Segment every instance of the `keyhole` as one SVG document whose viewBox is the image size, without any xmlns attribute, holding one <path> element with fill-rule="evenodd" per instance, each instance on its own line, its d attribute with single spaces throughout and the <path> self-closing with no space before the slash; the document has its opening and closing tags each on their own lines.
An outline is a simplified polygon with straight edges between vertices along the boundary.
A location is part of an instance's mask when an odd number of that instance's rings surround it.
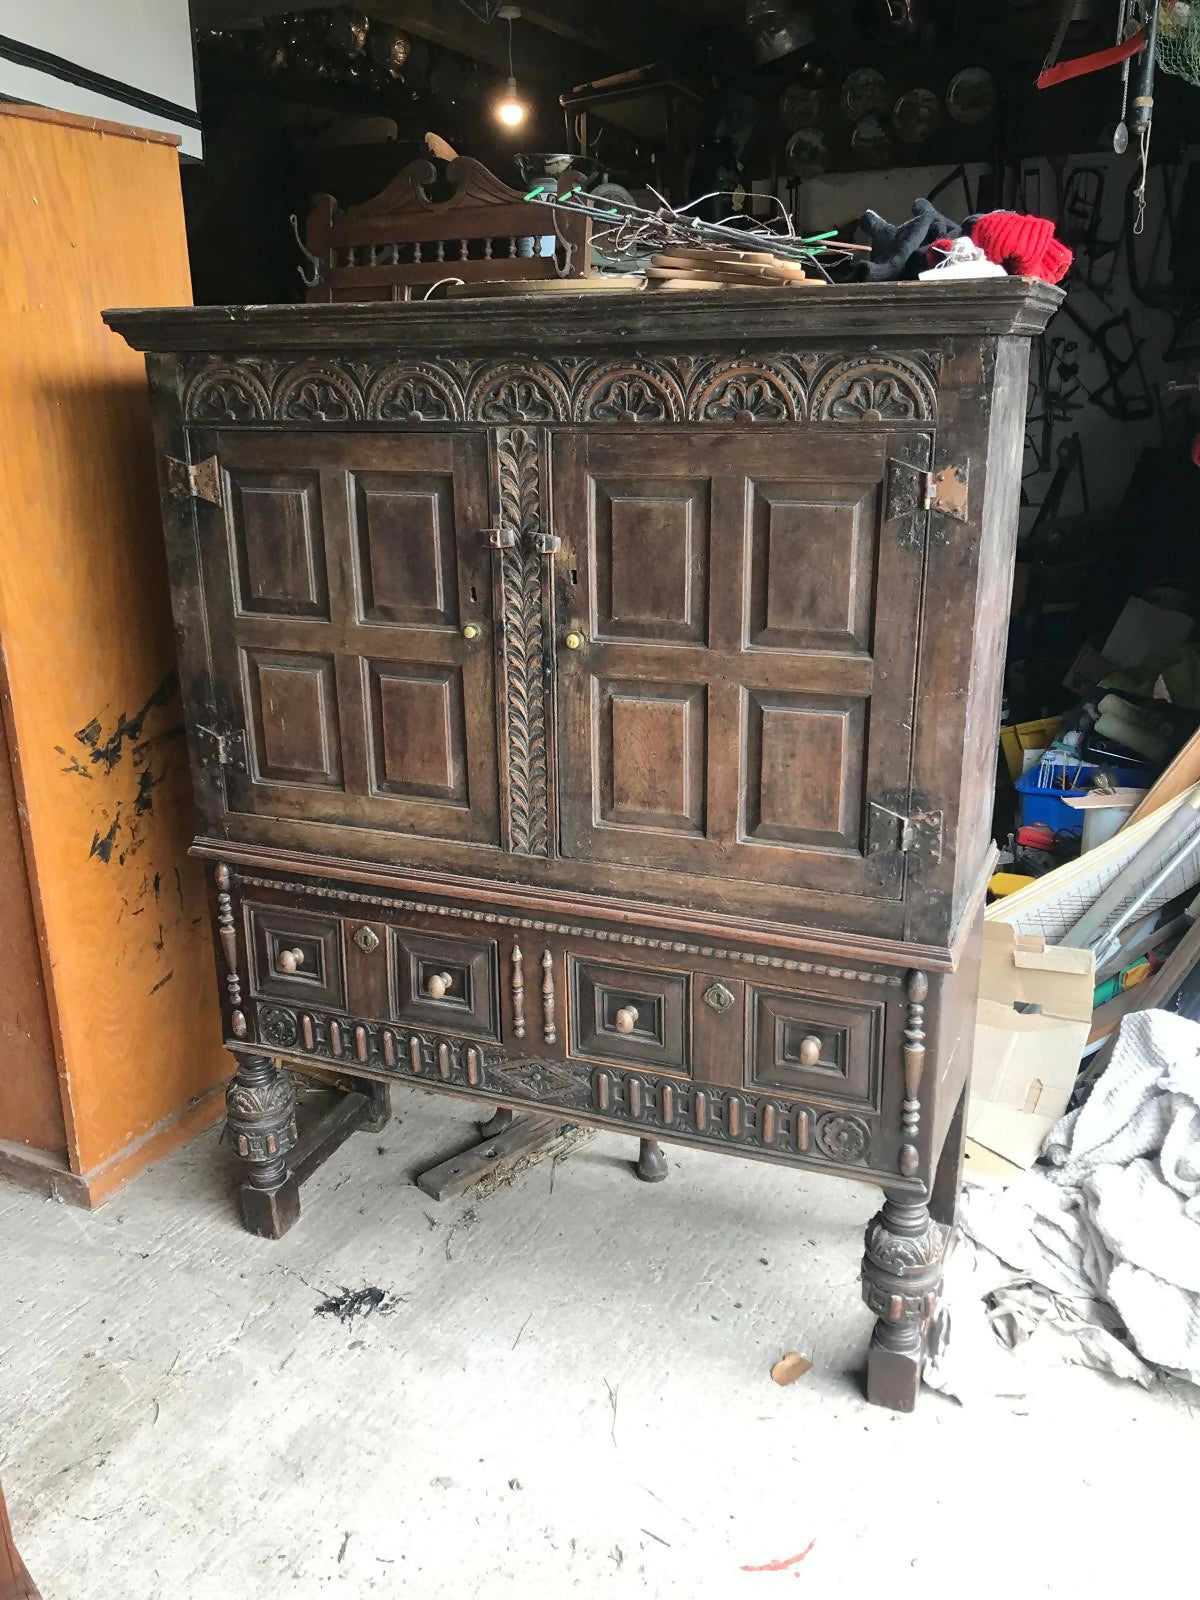
<svg viewBox="0 0 1200 1600">
<path fill-rule="evenodd" d="M 570 576 L 572 585 L 578 585 L 578 570 L 573 568 L 571 568 Z"/>
<path fill-rule="evenodd" d="M 477 600 L 477 591 L 476 586 L 472 585 L 469 590 L 471 603 L 475 603 Z"/>
</svg>

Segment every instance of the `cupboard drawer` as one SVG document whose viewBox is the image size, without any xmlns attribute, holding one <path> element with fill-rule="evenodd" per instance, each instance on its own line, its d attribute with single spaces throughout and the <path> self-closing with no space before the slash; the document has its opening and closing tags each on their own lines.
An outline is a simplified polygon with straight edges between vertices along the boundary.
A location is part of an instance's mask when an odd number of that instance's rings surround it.
<svg viewBox="0 0 1200 1600">
<path fill-rule="evenodd" d="M 389 958 L 389 1011 L 393 1020 L 499 1039 L 498 954 L 495 940 L 449 937 L 391 926 L 386 929 Z"/>
<path fill-rule="evenodd" d="M 886 1007 L 882 1001 L 857 1003 L 797 992 L 749 985 L 748 999 L 748 1044 L 746 1058 L 747 1088 L 854 1106 L 867 1110 L 879 1111 Z"/>
<path fill-rule="evenodd" d="M 284 999 L 295 1004 L 344 1008 L 346 1004 L 346 981 L 341 919 L 285 907 L 250 904 L 247 908 L 253 994 L 257 996 Z"/>
<path fill-rule="evenodd" d="M 688 1026 L 690 978 L 685 973 L 621 966 L 569 956 L 569 1054 L 621 1065 L 643 1065 L 681 1074 L 689 1073 Z"/>
</svg>

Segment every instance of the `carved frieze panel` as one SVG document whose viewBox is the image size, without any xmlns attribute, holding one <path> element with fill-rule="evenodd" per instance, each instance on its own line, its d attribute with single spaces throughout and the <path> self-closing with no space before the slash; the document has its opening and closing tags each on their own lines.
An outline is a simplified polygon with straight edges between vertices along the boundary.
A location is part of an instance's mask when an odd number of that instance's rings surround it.
<svg viewBox="0 0 1200 1600">
<path fill-rule="evenodd" d="M 936 379 L 930 353 L 829 353 L 802 351 L 758 357 L 643 355 L 623 360 L 536 356 L 479 361 L 433 356 L 408 360 L 374 356 L 314 360 L 198 358 L 187 367 L 183 406 L 186 421 L 222 425 L 269 422 L 350 425 L 358 422 L 439 423 L 464 421 L 499 424 L 728 422 L 920 425 L 936 420 Z"/>
</svg>

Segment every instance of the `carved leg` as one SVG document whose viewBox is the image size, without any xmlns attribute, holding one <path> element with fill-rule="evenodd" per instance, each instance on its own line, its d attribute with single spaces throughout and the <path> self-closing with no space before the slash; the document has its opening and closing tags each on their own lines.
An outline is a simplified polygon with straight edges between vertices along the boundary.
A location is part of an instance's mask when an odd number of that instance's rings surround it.
<svg viewBox="0 0 1200 1600">
<path fill-rule="evenodd" d="M 287 1155 L 297 1141 L 295 1089 L 291 1077 L 266 1056 L 253 1055 L 239 1057 L 237 1072 L 227 1091 L 227 1127 L 234 1147 L 243 1164 L 245 1179 L 241 1191 L 242 1218 L 248 1231 L 269 1238 L 279 1238 L 299 1219 L 299 1185 L 296 1176 L 289 1172 Z"/>
<path fill-rule="evenodd" d="M 651 1138 L 643 1138 L 640 1142 L 639 1156 L 634 1169 L 638 1178 L 645 1182 L 653 1183 L 665 1180 L 668 1175 L 667 1163 L 660 1144 Z"/>
<path fill-rule="evenodd" d="M 964 1085 L 948 1129 L 940 1157 L 934 1175 L 929 1207 L 932 1219 L 948 1229 L 954 1226 L 962 1180 L 965 1134 L 965 1122 L 969 1085 Z"/>
<path fill-rule="evenodd" d="M 914 1409 L 920 1384 L 927 1324 L 934 1310 L 941 1287 L 943 1241 L 940 1228 L 932 1220 L 925 1200 L 901 1193 L 887 1193 L 882 1209 L 867 1225 L 862 1273 L 863 1299 L 877 1317 L 868 1355 L 867 1398 L 872 1403 L 907 1412 Z"/>
<path fill-rule="evenodd" d="M 512 1108 L 502 1107 L 497 1107 L 492 1117 L 486 1122 L 480 1125 L 479 1130 L 481 1139 L 485 1141 L 496 1137 L 505 1131 L 512 1123 L 514 1114 Z"/>
</svg>

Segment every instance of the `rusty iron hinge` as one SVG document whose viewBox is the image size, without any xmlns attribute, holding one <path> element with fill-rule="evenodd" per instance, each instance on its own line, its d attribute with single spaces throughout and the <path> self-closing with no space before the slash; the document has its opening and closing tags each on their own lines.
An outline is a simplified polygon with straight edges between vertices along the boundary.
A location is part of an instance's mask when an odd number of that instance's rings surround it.
<svg viewBox="0 0 1200 1600">
<path fill-rule="evenodd" d="M 888 463 L 884 518 L 897 524 L 900 541 L 905 548 L 918 549 L 922 545 L 925 515 L 934 510 L 962 523 L 967 520 L 968 490 L 968 464 L 952 464 L 933 470 L 893 457 Z"/>
<path fill-rule="evenodd" d="M 916 811 L 909 813 L 899 812 L 879 802 L 872 802 L 870 808 L 867 855 L 876 855 L 884 852 L 906 854 L 936 863 L 942 859 L 944 815 L 941 810 Z"/>
<path fill-rule="evenodd" d="M 924 474 L 924 502 L 926 509 L 938 511 L 958 521 L 967 522 L 967 512 L 969 464 L 964 462 L 948 465 Z"/>
<path fill-rule="evenodd" d="M 222 505 L 221 477 L 217 457 L 213 455 L 192 465 L 171 456 L 166 458 L 169 491 L 172 498 L 177 499 L 197 498 L 216 505 Z"/>
<path fill-rule="evenodd" d="M 212 744 L 218 765 L 231 766 L 237 771 L 244 772 L 248 771 L 245 734 L 243 730 L 220 730 L 197 725 L 195 732 Z"/>
</svg>

